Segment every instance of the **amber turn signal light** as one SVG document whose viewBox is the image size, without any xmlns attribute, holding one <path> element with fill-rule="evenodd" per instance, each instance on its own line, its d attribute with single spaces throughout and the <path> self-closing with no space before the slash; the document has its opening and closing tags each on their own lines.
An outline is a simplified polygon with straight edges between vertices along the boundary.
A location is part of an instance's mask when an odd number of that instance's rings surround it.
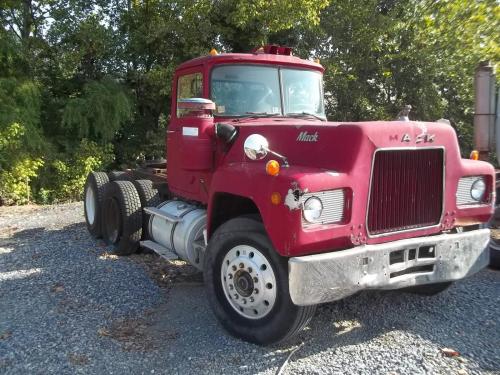
<svg viewBox="0 0 500 375">
<path fill-rule="evenodd" d="M 470 159 L 473 160 L 479 160 L 479 151 L 475 150 L 473 150 L 470 155 Z"/>
<path fill-rule="evenodd" d="M 278 175 L 280 170 L 280 166 L 277 160 L 269 160 L 266 165 L 266 171 L 268 175 L 274 176 Z"/>
<path fill-rule="evenodd" d="M 274 205 L 279 205 L 281 202 L 281 196 L 279 192 L 273 192 L 271 195 L 271 203 Z"/>
</svg>

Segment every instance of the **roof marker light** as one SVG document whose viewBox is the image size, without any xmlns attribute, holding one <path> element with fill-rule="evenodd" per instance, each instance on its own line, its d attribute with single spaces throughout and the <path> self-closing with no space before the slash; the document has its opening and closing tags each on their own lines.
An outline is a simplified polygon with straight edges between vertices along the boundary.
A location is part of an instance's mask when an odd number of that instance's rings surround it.
<svg viewBox="0 0 500 375">
<path fill-rule="evenodd" d="M 473 150 L 470 155 L 470 159 L 473 160 L 479 160 L 479 151 L 477 150 Z"/>
</svg>

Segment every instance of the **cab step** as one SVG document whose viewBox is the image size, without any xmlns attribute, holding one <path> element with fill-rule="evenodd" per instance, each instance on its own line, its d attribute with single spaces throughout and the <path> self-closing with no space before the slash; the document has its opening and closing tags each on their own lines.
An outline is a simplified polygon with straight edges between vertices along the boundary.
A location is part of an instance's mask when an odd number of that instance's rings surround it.
<svg viewBox="0 0 500 375">
<path fill-rule="evenodd" d="M 174 252 L 167 248 L 155 242 L 150 240 L 145 240 L 147 241 L 140 241 L 140 246 L 151 250 L 155 252 L 168 261 L 180 259 L 179 258 Z"/>
</svg>

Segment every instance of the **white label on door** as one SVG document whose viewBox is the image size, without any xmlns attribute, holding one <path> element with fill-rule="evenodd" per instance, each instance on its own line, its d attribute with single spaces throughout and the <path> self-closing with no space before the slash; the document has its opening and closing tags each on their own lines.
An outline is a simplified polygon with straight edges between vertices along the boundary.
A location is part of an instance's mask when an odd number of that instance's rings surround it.
<svg viewBox="0 0 500 375">
<path fill-rule="evenodd" d="M 183 126 L 182 131 L 183 136 L 198 136 L 198 128 L 196 127 L 184 127 Z"/>
</svg>

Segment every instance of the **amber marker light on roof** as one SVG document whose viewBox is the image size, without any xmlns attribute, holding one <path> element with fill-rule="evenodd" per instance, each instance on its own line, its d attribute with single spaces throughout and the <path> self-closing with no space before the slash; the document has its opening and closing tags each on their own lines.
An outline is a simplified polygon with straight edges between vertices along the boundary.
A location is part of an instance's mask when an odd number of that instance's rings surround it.
<svg viewBox="0 0 500 375">
<path fill-rule="evenodd" d="M 209 53 L 212 57 L 213 56 L 218 55 L 218 51 L 214 48 L 212 48 Z"/>
<path fill-rule="evenodd" d="M 275 160 L 269 160 L 266 165 L 266 170 L 267 174 L 272 175 L 270 176 L 275 176 L 279 174 L 280 168 L 279 162 Z"/>
<path fill-rule="evenodd" d="M 473 150 L 470 155 L 470 159 L 473 160 L 479 160 L 479 151 L 475 150 Z"/>
<path fill-rule="evenodd" d="M 279 205 L 281 202 L 281 196 L 279 192 L 273 192 L 271 195 L 271 203 L 274 205 Z"/>
</svg>

